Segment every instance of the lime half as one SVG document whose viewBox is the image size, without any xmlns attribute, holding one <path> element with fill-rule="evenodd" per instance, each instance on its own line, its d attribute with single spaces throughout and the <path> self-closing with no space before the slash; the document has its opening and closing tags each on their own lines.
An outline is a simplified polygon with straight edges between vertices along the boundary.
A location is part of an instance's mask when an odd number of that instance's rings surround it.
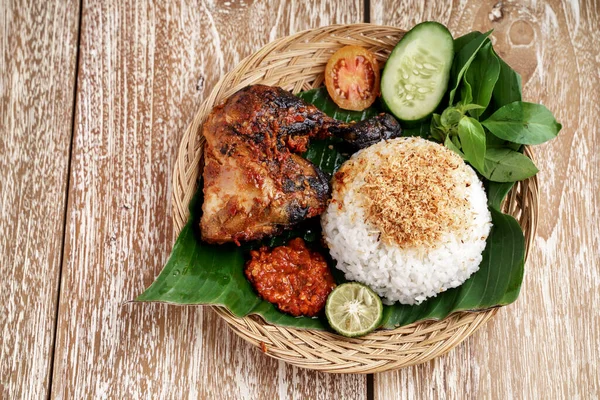
<svg viewBox="0 0 600 400">
<path fill-rule="evenodd" d="M 381 321 L 383 313 L 383 308 L 381 300 L 375 292 L 363 284 L 353 282 L 343 284 L 335 288 L 329 295 L 326 303 L 325 312 L 330 325 L 335 331 L 344 336 L 349 337 L 355 337 L 364 335 L 376 329 Z"/>
</svg>

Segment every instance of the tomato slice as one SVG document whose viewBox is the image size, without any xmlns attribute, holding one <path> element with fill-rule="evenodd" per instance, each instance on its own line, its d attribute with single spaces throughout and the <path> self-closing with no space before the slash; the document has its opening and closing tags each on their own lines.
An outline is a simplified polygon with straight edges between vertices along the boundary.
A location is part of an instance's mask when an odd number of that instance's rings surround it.
<svg viewBox="0 0 600 400">
<path fill-rule="evenodd" d="M 326 65 L 325 76 L 325 83 L 329 94 L 335 103 L 340 107 L 349 110 L 361 111 L 371 106 L 379 94 L 380 86 L 380 73 L 377 61 L 374 54 L 362 47 L 358 46 L 345 46 L 333 54 Z"/>
</svg>

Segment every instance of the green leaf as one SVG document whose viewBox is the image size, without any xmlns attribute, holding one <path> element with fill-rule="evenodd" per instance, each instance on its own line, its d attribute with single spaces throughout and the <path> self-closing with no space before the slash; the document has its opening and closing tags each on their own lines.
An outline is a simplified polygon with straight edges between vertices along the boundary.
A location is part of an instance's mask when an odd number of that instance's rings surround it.
<svg viewBox="0 0 600 400">
<path fill-rule="evenodd" d="M 390 329 L 426 319 L 442 319 L 450 314 L 458 311 L 481 310 L 496 306 L 511 304 L 518 296 L 523 278 L 525 245 L 523 233 L 518 223 L 512 216 L 506 215 L 492 207 L 490 208 L 493 226 L 486 244 L 479 270 L 474 274 L 462 285 L 456 288 L 448 290 L 416 306 L 410 306 L 398 304 L 384 307 L 384 313 L 382 326 Z"/>
<path fill-rule="evenodd" d="M 336 172 L 343 163 L 348 159 L 347 155 L 342 154 L 338 147 L 341 140 L 334 138 L 330 138 L 322 140 L 313 140 L 306 152 L 303 156 L 325 172 L 331 175 Z"/>
<path fill-rule="evenodd" d="M 486 142 L 487 148 L 507 148 L 511 142 L 509 142 L 499 138 L 491 133 L 489 130 L 485 129 L 486 137 Z M 518 150 L 518 148 L 516 149 L 512 149 L 514 150 Z M 522 145 L 518 145 L 519 147 Z"/>
<path fill-rule="evenodd" d="M 156 281 L 143 293 L 136 299 L 140 301 L 158 300 L 178 304 L 196 304 L 200 303 L 223 304 L 233 290 L 237 291 L 235 302 L 227 305 L 231 312 L 238 316 L 248 314 L 260 303 L 260 299 L 253 294 L 250 285 L 243 275 L 241 266 L 244 262 L 242 252 L 233 245 L 210 245 L 200 242 L 191 218 L 179 235 L 167 264 Z"/>
<path fill-rule="evenodd" d="M 308 103 L 312 104 L 329 116 L 335 119 L 346 122 L 359 121 L 370 118 L 382 112 L 381 108 L 375 105 L 368 108 L 362 111 L 352 111 L 343 109 L 336 105 L 329 95 L 325 87 L 320 87 L 299 93 L 298 96 Z"/>
<path fill-rule="evenodd" d="M 500 64 L 497 56 L 495 54 L 491 42 L 486 42 L 477 53 L 474 59 L 465 74 L 464 79 L 465 83 L 469 85 L 472 90 L 472 101 L 468 101 L 483 107 L 470 110 L 471 116 L 478 118 L 489 104 L 492 96 L 493 91 L 499 76 L 500 70 Z"/>
<path fill-rule="evenodd" d="M 465 79 L 464 78 L 461 86 L 460 84 L 460 97 L 461 99 L 458 104 L 460 108 L 473 102 L 473 90 L 469 82 Z"/>
<path fill-rule="evenodd" d="M 512 188 L 516 182 L 494 182 L 485 180 L 485 182 L 488 199 L 488 205 L 497 209 L 500 210 L 503 202 L 506 196 Z"/>
<path fill-rule="evenodd" d="M 451 141 L 457 148 L 461 149 L 462 147 L 459 138 L 457 134 L 455 135 L 447 135 L 450 137 Z M 464 159 L 464 156 L 463 157 Z"/>
<path fill-rule="evenodd" d="M 433 113 L 435 114 L 432 114 L 432 118 L 430 124 L 430 133 L 433 139 L 434 139 L 439 142 L 443 141 L 444 140 L 445 132 L 441 122 L 441 116 L 438 114 Z"/>
<path fill-rule="evenodd" d="M 224 306 L 235 315 L 239 317 L 251 314 L 259 315 L 269 322 L 280 325 L 302 328 L 324 329 L 328 325 L 323 319 L 303 317 L 297 318 L 280 312 L 270 303 L 259 298 L 245 277 L 243 271 L 245 257 L 243 249 L 232 244 L 218 245 L 210 245 L 201 241 L 197 227 L 201 211 L 202 191 L 200 187 L 190 205 L 190 218 L 178 237 L 166 265 L 153 284 L 137 297 L 136 301 L 157 301 L 178 304 L 207 304 Z"/>
<path fill-rule="evenodd" d="M 458 126 L 458 136 L 459 136 L 465 158 L 471 165 L 481 173 L 483 173 L 485 166 L 484 162 L 486 153 L 486 138 L 484 130 L 480 123 L 476 119 L 465 116 L 460 119 Z"/>
<path fill-rule="evenodd" d="M 479 50 L 487 40 L 488 36 L 492 33 L 492 29 L 484 34 L 473 35 L 473 39 L 467 43 L 456 53 L 451 70 L 450 79 L 450 85 L 451 89 L 449 97 L 449 105 L 453 105 L 456 91 L 458 88 L 465 73 Z"/>
<path fill-rule="evenodd" d="M 465 105 L 460 105 L 459 108 L 461 110 L 463 114 L 466 112 L 472 110 L 482 109 L 486 108 L 477 104 L 463 104 Z"/>
<path fill-rule="evenodd" d="M 522 100 L 522 91 L 521 76 L 516 72 L 503 60 L 496 54 L 500 67 L 500 73 L 492 94 L 492 100 L 496 108 L 499 108 L 507 104 Z"/>
<path fill-rule="evenodd" d="M 454 40 L 454 47 L 455 53 L 459 53 L 465 45 L 473 40 L 478 37 L 482 35 L 482 33 L 478 31 L 473 31 L 455 39 Z"/>
<path fill-rule="evenodd" d="M 452 140 L 450 135 L 447 135 L 444 142 L 445 147 L 446 147 L 461 156 L 461 158 L 465 159 L 465 155 L 464 154 L 460 149 Z"/>
<path fill-rule="evenodd" d="M 430 130 L 431 119 L 427 118 L 419 122 L 410 126 L 402 126 L 402 136 L 407 137 L 412 137 L 416 136 L 421 137 L 428 140 L 431 133 Z"/>
<path fill-rule="evenodd" d="M 489 130 L 485 129 L 486 135 L 486 144 L 487 148 L 509 148 L 516 151 L 520 151 L 522 145 L 504 140 L 499 138 L 491 133 Z"/>
<path fill-rule="evenodd" d="M 488 129 L 496 136 L 502 139 L 512 142 L 522 144 L 540 144 L 556 137 L 562 126 L 555 119 L 551 112 L 544 105 L 517 101 L 506 105 L 498 110 L 482 123 Z"/>
<path fill-rule="evenodd" d="M 447 128 L 447 129 L 457 125 L 461 118 L 462 114 L 457 108 L 453 107 L 447 107 L 441 115 L 441 123 L 443 127 Z"/>
<path fill-rule="evenodd" d="M 483 175 L 488 179 L 495 182 L 513 182 L 522 180 L 530 177 L 536 174 L 538 170 L 534 163 L 526 156 L 516 151 L 506 148 L 488 148 L 486 152 L 485 161 L 485 169 Z"/>
</svg>

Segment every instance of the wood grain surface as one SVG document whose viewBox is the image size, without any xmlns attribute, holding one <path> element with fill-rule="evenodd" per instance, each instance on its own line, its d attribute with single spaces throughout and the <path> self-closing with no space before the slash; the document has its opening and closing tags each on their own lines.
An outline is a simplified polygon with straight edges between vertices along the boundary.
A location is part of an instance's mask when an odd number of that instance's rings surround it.
<svg viewBox="0 0 600 400">
<path fill-rule="evenodd" d="M 44 398 L 48 395 L 62 250 L 71 125 L 74 102 L 74 92 L 78 21 L 78 1 L 0 1 L 0 291 L 0 399 L 19 399 Z"/>
<path fill-rule="evenodd" d="M 523 76 L 524 100 L 544 103 L 564 125 L 559 138 L 536 149 L 541 191 L 539 230 L 532 253 L 527 264 L 521 295 L 516 303 L 501 310 L 495 318 L 449 354 L 426 364 L 394 372 L 374 375 L 374 399 L 409 398 L 523 398 L 527 399 L 598 398 L 600 394 L 598 361 L 600 357 L 600 314 L 595 311 L 600 305 L 600 158 L 598 154 L 600 147 L 600 48 L 597 42 L 600 31 L 600 10 L 598 1 L 502 1 L 502 19 L 491 22 L 489 15 L 497 0 L 476 0 L 447 2 L 414 0 L 397 2 L 371 0 L 371 22 L 407 27 L 423 20 L 433 19 L 446 24 L 456 36 L 472 30 L 486 31 L 493 28 L 494 46 L 502 57 Z"/>
<path fill-rule="evenodd" d="M 600 46 L 600 6 L 596 0 L 501 1 L 501 17 L 489 17 L 497 0 L 372 0 L 366 4 L 371 22 L 408 28 L 424 19 L 446 23 L 455 35 L 494 28 L 495 49 L 523 76 L 525 100 L 546 104 L 564 126 L 559 138 L 536 149 L 542 190 L 538 236 L 526 269 L 525 280 L 518 302 L 502 309 L 494 319 L 450 353 L 427 364 L 375 376 L 331 375 L 298 369 L 272 360 L 233 335 L 210 309 L 126 303 L 148 286 L 164 265 L 174 240 L 171 219 L 171 174 L 180 138 L 199 105 L 222 74 L 268 41 L 305 29 L 336 23 L 357 23 L 365 19 L 363 1 L 219 1 L 213 0 L 119 1 L 0 1 L 0 243 L 2 287 L 0 291 L 0 399 L 140 399 L 251 399 L 542 398 L 600 398 L 600 316 L 596 311 L 600 305 Z M 75 70 L 79 38 L 79 68 Z"/>
<path fill-rule="evenodd" d="M 318 2 L 158 2 L 112 1 L 83 3 L 80 65 L 63 271 L 53 383 L 52 398 L 171 399 L 196 398 L 366 398 L 366 376 L 337 376 L 300 370 L 272 360 L 233 335 L 211 310 L 198 307 L 154 306 L 125 304 L 151 283 L 166 261 L 173 242 L 170 208 L 171 174 L 180 138 L 202 100 L 220 76 L 252 52 L 273 39 L 308 28 L 335 23 L 361 22 L 362 2 L 340 2 L 337 8 Z"/>
</svg>

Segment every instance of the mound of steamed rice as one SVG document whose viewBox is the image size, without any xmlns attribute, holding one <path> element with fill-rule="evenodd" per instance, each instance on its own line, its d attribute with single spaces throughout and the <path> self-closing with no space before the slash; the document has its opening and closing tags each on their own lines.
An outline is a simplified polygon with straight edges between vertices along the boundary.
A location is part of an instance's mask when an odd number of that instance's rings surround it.
<svg viewBox="0 0 600 400">
<path fill-rule="evenodd" d="M 446 290 L 460 285 L 478 270 L 491 226 L 491 216 L 487 207 L 487 198 L 481 182 L 474 171 L 455 153 L 438 144 L 419 138 L 398 138 L 373 145 L 353 155 L 334 176 L 332 199 L 322 218 L 323 235 L 332 256 L 337 262 L 337 268 L 344 272 L 346 279 L 366 284 L 379 294 L 385 303 L 417 304 Z"/>
</svg>

